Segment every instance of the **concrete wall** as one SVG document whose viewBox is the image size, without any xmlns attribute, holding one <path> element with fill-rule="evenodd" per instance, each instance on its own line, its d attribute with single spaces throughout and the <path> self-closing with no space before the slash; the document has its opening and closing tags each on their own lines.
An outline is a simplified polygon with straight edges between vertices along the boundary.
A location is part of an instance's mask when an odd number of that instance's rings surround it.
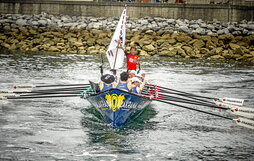
<svg viewBox="0 0 254 161">
<path fill-rule="evenodd" d="M 237 6 L 225 4 L 225 5 L 187 4 L 188 5 L 178 4 L 150 3 L 128 3 L 128 8 L 127 15 L 133 18 L 137 18 L 149 16 L 152 17 L 161 17 L 179 19 L 177 18 L 194 19 L 202 19 L 206 21 L 210 21 L 216 19 L 223 22 L 232 21 L 240 21 L 244 19 L 249 20 L 254 20 L 254 6 Z M 106 17 L 119 17 L 125 3 L 109 2 L 89 2 L 53 0 L 19 0 L 21 1 L 13 0 L 0 0 L 0 13 L 8 13 L 31 14 L 39 14 L 43 12 L 56 15 L 61 14 L 68 15 L 83 16 Z"/>
</svg>

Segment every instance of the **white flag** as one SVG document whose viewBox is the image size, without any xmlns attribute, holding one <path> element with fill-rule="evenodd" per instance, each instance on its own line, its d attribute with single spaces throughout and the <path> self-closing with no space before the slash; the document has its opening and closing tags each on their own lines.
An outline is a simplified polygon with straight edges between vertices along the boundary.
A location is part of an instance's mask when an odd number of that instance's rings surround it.
<svg viewBox="0 0 254 161">
<path fill-rule="evenodd" d="M 122 13 L 119 21 L 115 31 L 112 39 L 106 53 L 111 69 L 118 69 L 122 67 L 124 63 L 124 59 L 125 55 L 124 50 L 121 48 L 124 47 L 126 39 L 126 8 L 125 8 Z M 121 45 L 118 44 L 119 39 L 120 40 L 122 41 Z"/>
</svg>

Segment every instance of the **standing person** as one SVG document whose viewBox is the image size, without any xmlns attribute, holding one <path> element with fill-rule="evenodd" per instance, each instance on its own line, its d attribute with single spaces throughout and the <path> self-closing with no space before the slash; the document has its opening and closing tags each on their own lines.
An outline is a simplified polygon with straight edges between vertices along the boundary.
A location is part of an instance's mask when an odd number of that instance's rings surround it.
<svg viewBox="0 0 254 161">
<path fill-rule="evenodd" d="M 127 63 L 127 68 L 128 72 L 130 70 L 137 70 L 137 65 L 140 65 L 139 60 L 138 62 L 139 56 L 137 54 L 138 52 L 136 47 L 131 47 L 130 49 L 130 53 L 124 52 L 126 53 Z"/>
<path fill-rule="evenodd" d="M 131 70 L 137 70 L 137 65 L 140 65 L 139 60 L 138 62 L 139 56 L 137 55 L 138 53 L 137 48 L 133 46 L 130 48 L 130 52 L 129 53 L 125 51 L 125 53 L 127 60 L 127 72 Z M 122 47 L 122 40 L 120 39 L 116 42 L 118 42 L 120 48 L 122 48 L 124 50 Z"/>
</svg>

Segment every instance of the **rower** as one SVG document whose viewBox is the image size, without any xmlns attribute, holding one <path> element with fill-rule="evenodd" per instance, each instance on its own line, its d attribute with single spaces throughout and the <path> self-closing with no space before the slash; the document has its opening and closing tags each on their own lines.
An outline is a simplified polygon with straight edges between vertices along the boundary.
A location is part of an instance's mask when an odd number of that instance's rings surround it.
<svg viewBox="0 0 254 161">
<path fill-rule="evenodd" d="M 106 74 L 101 77 L 101 81 L 99 83 L 100 90 L 101 92 L 111 89 L 115 87 L 115 81 L 114 83 L 115 79 L 115 78 L 114 76 L 109 74 Z"/>
<path fill-rule="evenodd" d="M 138 73 L 134 70 L 131 70 L 127 73 L 129 73 L 129 77 L 132 78 L 136 76 L 137 74 Z"/>
<path fill-rule="evenodd" d="M 120 79 L 116 86 L 116 89 L 119 89 L 129 92 L 131 89 L 132 88 L 131 85 L 128 80 L 129 78 L 129 76 L 127 72 L 122 72 L 120 75 Z"/>
<path fill-rule="evenodd" d="M 132 93 L 139 94 L 144 87 L 146 82 L 141 82 L 139 78 L 135 77 L 134 76 L 131 80 L 132 84 Z"/>
<path fill-rule="evenodd" d="M 141 75 L 142 81 L 143 83 L 145 79 L 145 77 L 146 75 L 144 70 L 140 70 L 139 74 Z"/>
</svg>

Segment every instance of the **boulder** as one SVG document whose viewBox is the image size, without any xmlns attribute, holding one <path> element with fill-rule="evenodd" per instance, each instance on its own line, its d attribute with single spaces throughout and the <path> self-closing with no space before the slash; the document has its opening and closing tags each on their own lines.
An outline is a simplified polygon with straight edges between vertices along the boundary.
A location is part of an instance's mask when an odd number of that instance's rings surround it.
<svg viewBox="0 0 254 161">
<path fill-rule="evenodd" d="M 45 20 L 40 20 L 39 19 L 38 24 L 42 26 L 46 26 L 48 22 Z"/>
<path fill-rule="evenodd" d="M 139 51 L 141 52 L 139 52 L 141 56 L 150 56 L 146 51 L 142 50 Z"/>
<path fill-rule="evenodd" d="M 177 50 L 178 55 L 183 56 L 181 57 L 186 57 L 187 55 L 185 51 L 181 48 L 179 47 L 174 48 Z"/>
<path fill-rule="evenodd" d="M 223 56 L 219 55 L 214 55 L 209 58 L 213 59 L 225 59 Z"/>
<path fill-rule="evenodd" d="M 188 46 L 184 46 L 181 48 L 183 48 L 185 52 L 188 56 L 192 56 L 195 55 L 195 54 L 192 48 Z"/>
<path fill-rule="evenodd" d="M 150 51 L 154 51 L 155 50 L 154 46 L 150 44 L 151 45 L 147 45 L 143 47 L 143 50 L 150 52 Z"/>
<path fill-rule="evenodd" d="M 190 32 L 190 28 L 189 30 L 188 26 L 180 26 L 179 29 L 179 31 L 186 32 L 184 33 L 189 33 Z"/>
<path fill-rule="evenodd" d="M 240 49 L 240 46 L 236 44 L 232 43 L 229 43 L 230 48 L 234 50 L 238 49 L 239 47 Z"/>
<path fill-rule="evenodd" d="M 211 49 L 213 49 L 217 46 L 211 41 L 207 41 L 206 44 L 206 48 Z"/>
<path fill-rule="evenodd" d="M 205 44 L 203 40 L 198 40 L 193 43 L 194 48 L 203 48 L 201 47 L 205 46 Z"/>
<path fill-rule="evenodd" d="M 153 41 L 152 39 L 142 39 L 136 42 L 140 45 L 138 46 L 142 46 L 141 47 L 146 45 L 150 45 Z"/>
<path fill-rule="evenodd" d="M 55 46 L 50 46 L 47 50 L 51 52 L 59 52 L 60 50 Z"/>
<path fill-rule="evenodd" d="M 89 38 L 86 42 L 86 43 L 88 46 L 92 46 L 96 44 L 95 43 L 96 40 L 92 38 Z"/>
<path fill-rule="evenodd" d="M 179 35 L 175 37 L 177 41 L 182 42 L 188 42 L 192 40 L 192 38 L 191 37 L 186 35 L 180 35 L 182 34 Z"/>
<path fill-rule="evenodd" d="M 23 19 L 17 19 L 16 22 L 16 24 L 20 26 L 24 26 L 27 25 L 27 20 Z"/>
<path fill-rule="evenodd" d="M 166 41 L 170 44 L 175 44 L 177 42 L 176 39 L 172 38 L 171 38 Z"/>
</svg>

